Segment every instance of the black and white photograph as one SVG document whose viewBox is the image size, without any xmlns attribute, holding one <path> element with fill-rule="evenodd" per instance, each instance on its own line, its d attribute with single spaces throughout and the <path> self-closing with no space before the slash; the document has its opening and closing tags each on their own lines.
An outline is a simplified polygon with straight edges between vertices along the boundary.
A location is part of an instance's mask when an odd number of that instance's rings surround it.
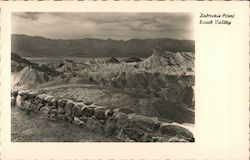
<svg viewBox="0 0 250 160">
<path fill-rule="evenodd" d="M 143 142 L 182 143 L 195 143 L 195 59 L 194 14 L 187 12 L 11 12 L 11 142 Z"/>
<path fill-rule="evenodd" d="M 245 1 L 102 1 L 34 1 L 30 2 L 22 1 L 5 1 L 0 4 L 0 133 L 0 159 L 45 160 L 149 160 L 204 159 L 209 160 L 220 159 L 227 160 L 231 159 L 240 160 L 249 159 L 249 22 L 249 2 Z"/>
</svg>

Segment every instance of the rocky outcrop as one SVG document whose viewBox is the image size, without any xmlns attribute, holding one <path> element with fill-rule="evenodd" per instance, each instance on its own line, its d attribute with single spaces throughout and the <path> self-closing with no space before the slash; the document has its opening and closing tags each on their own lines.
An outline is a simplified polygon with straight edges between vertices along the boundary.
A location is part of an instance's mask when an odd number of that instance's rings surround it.
<svg viewBox="0 0 250 160">
<path fill-rule="evenodd" d="M 105 59 L 106 63 L 116 63 L 116 64 L 120 63 L 120 61 L 114 57 L 112 57 L 110 58 L 106 60 Z"/>
<path fill-rule="evenodd" d="M 119 73 L 101 72 L 91 73 L 82 74 L 83 79 L 89 79 L 85 82 L 88 84 L 96 84 L 129 90 L 133 89 L 132 90 L 136 92 L 140 92 L 159 97 L 163 99 L 171 102 L 185 105 L 186 107 L 194 109 L 194 85 L 195 77 L 192 75 L 168 75 L 160 73 L 136 72 L 123 72 Z"/>
<path fill-rule="evenodd" d="M 32 67 L 27 66 L 24 68 L 12 77 L 12 85 L 18 87 L 22 87 L 29 88 L 37 86 L 39 84 L 41 84 L 47 82 L 49 78 L 49 76 L 43 72 L 40 72 L 32 68 Z"/>
<path fill-rule="evenodd" d="M 142 62 L 141 64 L 140 62 L 140 67 L 150 69 L 165 66 L 174 66 L 178 65 L 179 66 L 194 66 L 194 53 L 190 52 L 179 52 L 175 53 L 167 51 L 161 50 L 154 50 L 153 54 Z"/>
<path fill-rule="evenodd" d="M 53 78 L 54 77 L 59 75 L 60 73 L 51 68 L 50 68 L 46 65 L 33 63 L 21 57 L 14 53 L 12 53 L 11 56 L 11 62 L 12 82 L 12 87 L 17 88 L 35 88 L 39 85 L 47 82 Z"/>
<path fill-rule="evenodd" d="M 60 72 L 65 73 L 63 72 L 77 71 L 85 69 L 88 69 L 90 66 L 89 65 L 82 62 L 79 62 L 68 59 L 63 59 L 60 63 L 56 64 L 51 64 L 51 67 L 57 71 Z"/>
<path fill-rule="evenodd" d="M 84 127 L 94 132 L 107 136 L 111 136 L 116 137 L 119 141 L 132 142 L 155 142 L 159 141 L 170 142 L 193 142 L 194 140 L 193 134 L 188 129 L 184 127 L 180 124 L 174 123 L 164 123 L 155 118 L 146 117 L 146 116 L 137 115 L 128 109 L 117 109 L 113 110 L 106 106 L 97 106 L 93 104 L 84 104 L 84 102 L 75 102 L 69 99 L 62 99 L 48 95 L 47 94 L 30 91 L 20 90 L 22 91 L 12 91 L 11 102 L 11 107 L 17 107 L 23 110 L 32 111 L 43 114 L 48 116 L 48 118 L 62 120 L 71 123 L 80 127 Z"/>
<path fill-rule="evenodd" d="M 136 57 L 129 57 L 129 58 L 122 60 L 126 63 L 130 63 L 143 61 L 139 58 L 137 57 Z"/>
<path fill-rule="evenodd" d="M 11 71 L 14 72 L 18 72 L 24 68 L 25 67 L 27 66 L 38 65 L 29 61 L 14 53 L 11 53 Z"/>
</svg>

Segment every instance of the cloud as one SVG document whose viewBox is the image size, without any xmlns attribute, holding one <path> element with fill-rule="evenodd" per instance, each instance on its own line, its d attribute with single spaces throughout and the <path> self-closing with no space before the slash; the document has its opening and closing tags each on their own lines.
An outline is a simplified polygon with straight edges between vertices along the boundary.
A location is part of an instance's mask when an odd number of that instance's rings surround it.
<svg viewBox="0 0 250 160">
<path fill-rule="evenodd" d="M 187 39 L 193 39 L 193 19 L 192 14 L 186 13 L 116 13 L 108 12 L 102 13 L 98 12 L 92 13 L 55 12 L 17 12 L 12 14 L 12 33 L 42 36 L 50 38 L 63 39 L 95 38 L 107 39 L 108 38 L 117 39 L 146 38 L 164 38 Z"/>
<path fill-rule="evenodd" d="M 15 13 L 12 15 L 20 18 L 23 19 L 28 19 L 32 21 L 34 21 L 38 20 L 38 18 L 44 13 L 40 12 L 22 12 L 18 13 Z"/>
</svg>

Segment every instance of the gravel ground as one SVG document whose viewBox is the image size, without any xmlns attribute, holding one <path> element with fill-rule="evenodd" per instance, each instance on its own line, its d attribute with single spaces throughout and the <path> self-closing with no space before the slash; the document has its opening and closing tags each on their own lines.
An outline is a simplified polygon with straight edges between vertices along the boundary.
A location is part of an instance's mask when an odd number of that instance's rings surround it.
<svg viewBox="0 0 250 160">
<path fill-rule="evenodd" d="M 40 114 L 32 112 L 28 113 L 27 112 L 14 107 L 11 107 L 11 141 L 14 142 L 113 142 L 117 139 L 108 138 L 101 135 L 90 132 L 84 128 L 79 127 L 63 121 L 59 121 L 51 120 L 44 116 Z"/>
</svg>

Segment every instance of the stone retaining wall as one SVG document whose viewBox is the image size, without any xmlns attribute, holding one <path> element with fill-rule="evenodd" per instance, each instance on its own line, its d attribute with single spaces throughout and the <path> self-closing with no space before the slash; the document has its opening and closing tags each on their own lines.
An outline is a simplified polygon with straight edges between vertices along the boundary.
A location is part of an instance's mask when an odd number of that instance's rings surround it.
<svg viewBox="0 0 250 160">
<path fill-rule="evenodd" d="M 92 104 L 91 105 L 83 102 L 75 102 L 69 99 L 63 99 L 42 93 L 34 91 L 20 90 L 22 91 L 12 91 L 11 96 L 11 107 L 17 107 L 23 110 L 35 112 L 40 113 L 47 116 L 52 119 L 57 120 L 63 120 L 69 122 L 78 126 L 86 128 L 91 131 L 96 132 L 105 136 L 110 136 L 115 137 L 119 140 L 117 141 L 128 142 L 194 142 L 194 138 L 192 133 L 187 129 L 177 124 L 164 123 L 159 121 L 155 118 L 145 117 L 146 116 L 137 115 L 132 111 L 128 109 L 120 108 L 113 110 L 107 107 L 103 106 L 99 106 Z"/>
</svg>

